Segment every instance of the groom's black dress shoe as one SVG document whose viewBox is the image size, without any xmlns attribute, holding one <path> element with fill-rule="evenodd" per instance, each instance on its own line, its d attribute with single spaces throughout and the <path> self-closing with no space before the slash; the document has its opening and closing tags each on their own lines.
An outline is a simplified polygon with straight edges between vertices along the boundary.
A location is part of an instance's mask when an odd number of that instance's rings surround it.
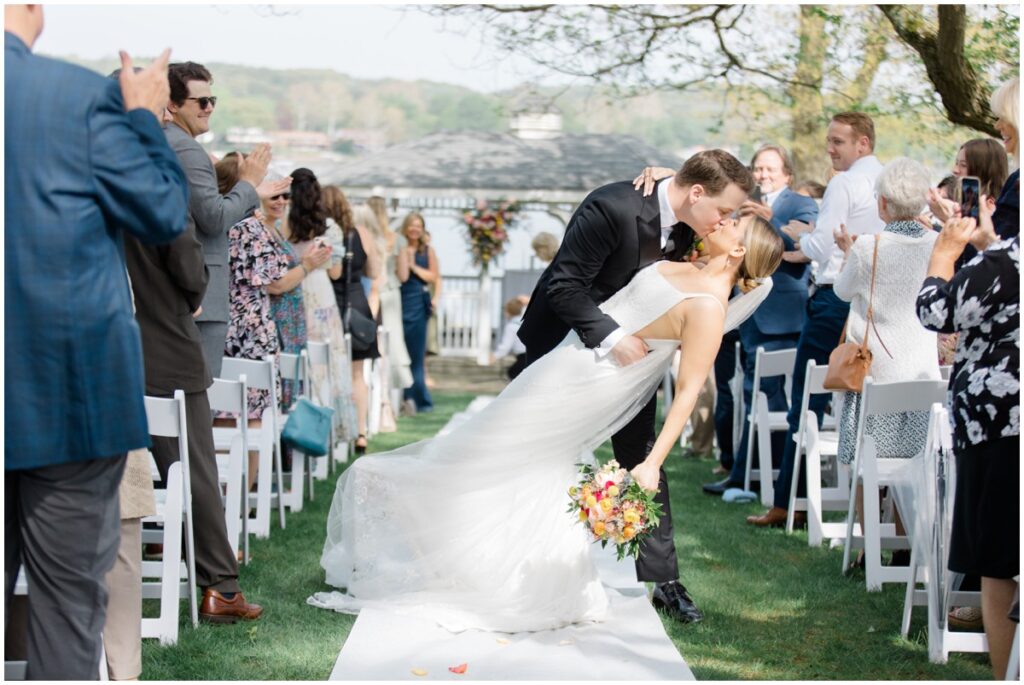
<svg viewBox="0 0 1024 685">
<path fill-rule="evenodd" d="M 684 586 L 677 581 L 673 581 L 655 585 L 651 601 L 655 609 L 663 611 L 674 619 L 684 623 L 696 623 L 703 619 L 703 613 L 696 607 Z"/>
<path fill-rule="evenodd" d="M 725 479 L 715 482 L 703 484 L 702 488 L 705 493 L 720 496 L 727 490 L 731 488 L 742 488 L 743 484 L 742 482 L 737 483 L 732 481 L 727 477 Z"/>
</svg>

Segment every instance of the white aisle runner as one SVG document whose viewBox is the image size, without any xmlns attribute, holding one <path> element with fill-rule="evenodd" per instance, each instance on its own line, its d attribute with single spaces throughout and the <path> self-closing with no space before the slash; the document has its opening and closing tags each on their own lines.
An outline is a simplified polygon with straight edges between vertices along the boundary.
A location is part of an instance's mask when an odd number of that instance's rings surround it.
<svg viewBox="0 0 1024 685">
<path fill-rule="evenodd" d="M 428 619 L 407 616 L 376 609 L 365 609 L 360 613 L 331 672 L 330 680 L 669 680 L 695 680 L 694 676 L 664 631 L 661 620 L 647 599 L 644 585 L 636 581 L 632 560 L 616 561 L 611 546 L 606 551 L 594 546 L 594 556 L 611 603 L 605 622 L 582 624 L 550 631 L 508 634 L 471 630 L 454 635 Z M 477 397 L 464 413 L 456 414 L 441 432 L 446 432 L 486 405 L 491 397 Z M 448 670 L 466 663 L 465 674 L 457 674 Z"/>
</svg>

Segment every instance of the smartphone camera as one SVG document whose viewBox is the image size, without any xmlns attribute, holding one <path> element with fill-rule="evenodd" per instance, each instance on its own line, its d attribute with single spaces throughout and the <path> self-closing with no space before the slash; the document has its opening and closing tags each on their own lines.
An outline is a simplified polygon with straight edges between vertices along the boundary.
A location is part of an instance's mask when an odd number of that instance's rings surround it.
<svg viewBox="0 0 1024 685">
<path fill-rule="evenodd" d="M 980 178 L 969 176 L 960 177 L 959 191 L 961 211 L 961 216 L 965 218 L 970 217 L 979 220 L 980 193 Z"/>
</svg>

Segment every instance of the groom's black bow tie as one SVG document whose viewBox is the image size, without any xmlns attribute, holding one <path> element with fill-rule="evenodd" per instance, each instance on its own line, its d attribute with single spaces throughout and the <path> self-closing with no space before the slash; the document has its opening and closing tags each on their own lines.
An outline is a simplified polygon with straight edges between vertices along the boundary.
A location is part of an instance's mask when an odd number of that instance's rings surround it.
<svg viewBox="0 0 1024 685">
<path fill-rule="evenodd" d="M 670 234 L 662 251 L 663 257 L 670 257 L 680 247 L 679 243 L 682 238 L 681 234 L 684 226 L 681 222 L 674 225 Z"/>
</svg>

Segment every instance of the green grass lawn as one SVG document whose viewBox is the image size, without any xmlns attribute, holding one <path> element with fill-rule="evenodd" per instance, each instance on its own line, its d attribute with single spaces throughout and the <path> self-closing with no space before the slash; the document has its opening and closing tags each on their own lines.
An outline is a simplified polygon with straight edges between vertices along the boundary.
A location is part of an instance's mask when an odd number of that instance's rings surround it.
<svg viewBox="0 0 1024 685">
<path fill-rule="evenodd" d="M 701 493 L 700 483 L 710 480 L 712 462 L 683 458 L 677 452 L 667 462 L 682 580 L 707 618 L 700 624 L 686 626 L 664 619 L 666 630 L 698 679 L 845 680 L 898 679 L 990 679 L 987 655 L 952 654 L 948 665 L 932 665 L 927 658 L 924 608 L 916 608 L 909 642 L 899 636 L 904 587 L 887 584 L 883 593 L 866 593 L 862 572 L 843 578 L 839 573 L 841 550 L 809 549 L 803 531 L 788 537 L 782 530 L 761 530 L 745 524 L 744 517 L 761 510 L 759 505 L 730 505 Z M 326 680 L 356 617 L 315 609 L 304 602 L 312 592 L 327 589 L 319 563 L 326 518 L 334 489 L 334 478 L 316 485 L 316 499 L 297 514 L 289 514 L 285 532 L 275 527 L 269 540 L 253 540 L 251 565 L 242 568 L 240 581 L 248 599 L 264 605 L 264 617 L 255 623 L 189 628 L 184 617 L 177 646 L 164 647 L 149 639 L 143 645 L 143 680 Z M 431 436 L 456 412 L 465 407 L 473 396 L 465 393 L 436 393 L 436 412 L 399 420 L 399 432 L 375 436 L 369 451 L 384 451 Z M 601 461 L 611 458 L 610 445 L 597 453 Z"/>
</svg>

